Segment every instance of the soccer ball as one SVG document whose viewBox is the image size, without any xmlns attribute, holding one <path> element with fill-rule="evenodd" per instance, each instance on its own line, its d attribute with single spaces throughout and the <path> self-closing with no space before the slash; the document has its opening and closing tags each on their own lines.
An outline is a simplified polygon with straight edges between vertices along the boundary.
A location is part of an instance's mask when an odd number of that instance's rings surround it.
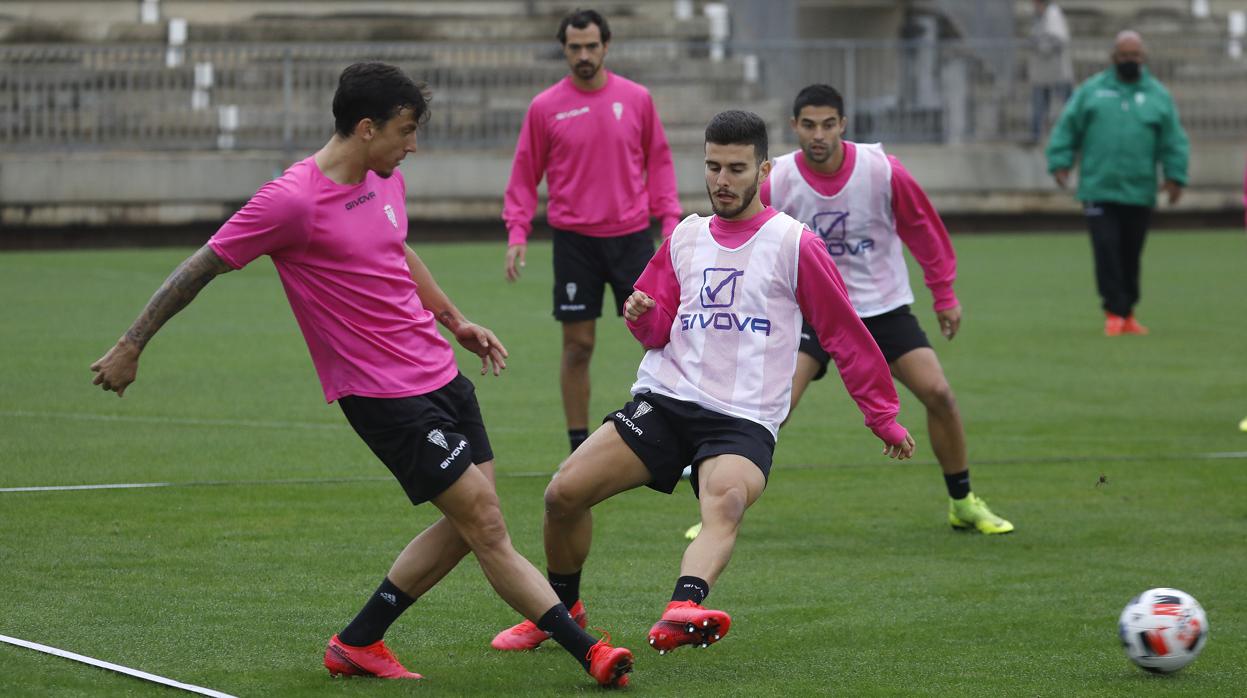
<svg viewBox="0 0 1247 698">
<path fill-rule="evenodd" d="M 1146 591 L 1132 599 L 1122 612 L 1119 623 L 1119 635 L 1126 654 L 1130 660 L 1143 669 L 1151 672 L 1166 674 L 1178 671 L 1193 661 L 1203 648 L 1208 634 L 1209 626 L 1204 610 L 1192 596 L 1180 590 L 1169 588 L 1154 588 Z"/>
</svg>

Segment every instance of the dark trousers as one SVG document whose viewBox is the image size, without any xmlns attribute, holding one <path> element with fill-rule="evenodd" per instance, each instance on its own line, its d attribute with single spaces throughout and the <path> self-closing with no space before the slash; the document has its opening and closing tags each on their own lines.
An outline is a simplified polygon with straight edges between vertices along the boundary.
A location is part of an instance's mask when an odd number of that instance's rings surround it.
<svg viewBox="0 0 1247 698">
<path fill-rule="evenodd" d="M 1084 203 L 1084 212 L 1089 228 L 1094 258 L 1097 289 L 1102 299 L 1102 307 L 1105 311 L 1124 317 L 1129 316 L 1140 297 L 1139 283 L 1141 259 L 1152 209 L 1148 207 L 1113 203 L 1088 201 Z"/>
</svg>

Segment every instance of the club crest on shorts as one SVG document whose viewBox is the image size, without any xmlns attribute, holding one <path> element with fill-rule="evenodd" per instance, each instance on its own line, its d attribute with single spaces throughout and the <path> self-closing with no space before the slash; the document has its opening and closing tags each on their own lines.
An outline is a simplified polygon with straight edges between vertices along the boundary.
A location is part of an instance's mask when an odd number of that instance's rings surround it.
<svg viewBox="0 0 1247 698">
<path fill-rule="evenodd" d="M 448 442 L 443 433 L 439 429 L 434 429 L 428 433 L 427 438 L 429 442 L 439 446 L 445 450 L 449 450 Z"/>
<path fill-rule="evenodd" d="M 631 418 L 634 421 L 645 415 L 652 411 L 652 406 L 647 402 L 641 401 L 637 406 Z"/>
<path fill-rule="evenodd" d="M 612 105 L 612 109 L 615 117 L 617 121 L 621 120 L 623 111 L 623 104 L 620 102 L 614 102 Z"/>
<path fill-rule="evenodd" d="M 391 223 L 393 227 L 398 228 L 398 223 L 397 218 L 394 210 L 392 206 L 388 204 L 386 204 L 383 209 L 388 219 Z"/>
<path fill-rule="evenodd" d="M 573 302 L 578 288 L 577 284 L 574 282 L 568 282 L 565 287 L 566 294 L 569 302 Z"/>
</svg>

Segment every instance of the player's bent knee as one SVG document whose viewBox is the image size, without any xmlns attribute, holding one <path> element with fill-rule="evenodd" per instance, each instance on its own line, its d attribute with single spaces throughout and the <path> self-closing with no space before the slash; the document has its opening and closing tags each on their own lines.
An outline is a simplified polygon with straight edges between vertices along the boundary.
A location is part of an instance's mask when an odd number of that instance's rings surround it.
<svg viewBox="0 0 1247 698">
<path fill-rule="evenodd" d="M 585 509 L 584 498 L 571 488 L 564 485 L 557 476 L 546 489 L 544 497 L 545 508 L 548 516 L 556 519 L 560 519 Z"/>
<path fill-rule="evenodd" d="M 721 521 L 735 524 L 740 522 L 748 505 L 749 501 L 747 489 L 742 485 L 733 485 L 728 487 L 711 488 L 701 492 L 702 507 L 706 514 L 710 514 L 710 517 L 703 515 L 705 519 L 713 518 Z"/>
<path fill-rule="evenodd" d="M 920 397 L 925 406 L 929 409 L 936 412 L 951 414 L 957 411 L 956 398 L 948 382 L 942 382 L 923 391 Z"/>
<path fill-rule="evenodd" d="M 472 488 L 459 494 L 451 505 L 443 508 L 444 513 L 454 526 L 467 546 L 476 552 L 483 547 L 495 546 L 507 540 L 507 533 L 498 497 L 490 482 L 482 477 L 476 480 L 462 483 Z"/>
<path fill-rule="evenodd" d="M 491 509 L 484 510 L 470 520 L 465 528 L 464 536 L 469 547 L 474 551 L 478 552 L 490 550 L 507 545 L 509 539 L 504 520 L 495 500 L 495 506 Z"/>
</svg>

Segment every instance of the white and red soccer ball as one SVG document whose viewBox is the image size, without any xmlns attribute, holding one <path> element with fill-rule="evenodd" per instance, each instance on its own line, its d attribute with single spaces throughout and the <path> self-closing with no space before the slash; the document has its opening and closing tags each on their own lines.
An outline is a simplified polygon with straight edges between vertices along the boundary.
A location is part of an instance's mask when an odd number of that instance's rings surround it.
<svg viewBox="0 0 1247 698">
<path fill-rule="evenodd" d="M 1206 643 L 1209 627 L 1205 612 L 1195 598 L 1180 590 L 1169 588 L 1154 588 L 1146 591 L 1132 599 L 1122 612 L 1119 623 L 1119 634 L 1126 654 L 1131 661 L 1147 671 L 1166 674 L 1178 671 L 1193 661 Z"/>
</svg>

